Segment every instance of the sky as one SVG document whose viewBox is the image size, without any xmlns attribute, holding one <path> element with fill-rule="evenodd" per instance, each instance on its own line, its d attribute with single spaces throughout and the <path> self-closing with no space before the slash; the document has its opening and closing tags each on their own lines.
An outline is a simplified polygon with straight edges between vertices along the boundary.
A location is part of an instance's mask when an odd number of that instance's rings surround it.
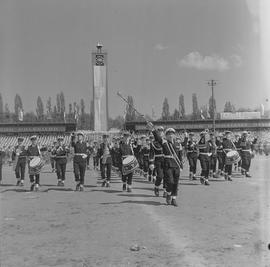
<svg viewBox="0 0 270 267">
<path fill-rule="evenodd" d="M 258 0 L 102 0 L 0 0 L 0 88 L 4 101 L 13 109 L 16 92 L 21 95 L 25 111 L 35 110 L 37 97 L 41 95 L 44 105 L 50 95 L 55 103 L 57 92 L 64 91 L 67 105 L 83 98 L 89 112 L 93 87 L 91 61 L 91 52 L 96 50 L 96 42 L 101 42 L 108 53 L 108 71 L 109 113 L 111 117 L 124 114 L 125 104 L 116 94 L 118 90 L 125 96 L 129 95 L 133 96 L 136 108 L 142 113 L 151 115 L 153 109 L 156 116 L 160 117 L 164 96 L 168 98 L 171 113 L 178 105 L 178 98 L 181 93 L 185 96 L 186 112 L 192 112 L 192 94 L 197 93 L 199 106 L 207 104 L 211 93 L 207 80 L 216 79 L 215 95 L 218 112 L 223 110 L 225 102 L 229 100 L 238 107 L 256 108 L 270 97 L 269 83 L 265 69 L 268 65 L 265 59 L 267 52 L 267 45 L 261 45 L 265 40 L 266 27 L 261 25 L 267 15 L 263 12 Z"/>
</svg>

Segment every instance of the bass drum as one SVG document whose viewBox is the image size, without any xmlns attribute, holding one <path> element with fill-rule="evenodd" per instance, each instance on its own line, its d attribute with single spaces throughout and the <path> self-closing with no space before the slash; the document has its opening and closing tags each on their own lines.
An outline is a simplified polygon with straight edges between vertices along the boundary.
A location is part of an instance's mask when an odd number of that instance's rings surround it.
<svg viewBox="0 0 270 267">
<path fill-rule="evenodd" d="M 133 157 L 131 154 L 131 156 L 127 156 L 123 161 L 122 171 L 123 175 L 127 175 L 131 173 L 136 170 L 139 166 L 137 159 L 136 159 L 134 155 Z"/>
<path fill-rule="evenodd" d="M 39 157 L 34 157 L 29 163 L 29 174 L 31 175 L 35 175 L 40 173 L 42 168 L 45 164 L 45 162 Z"/>
<path fill-rule="evenodd" d="M 238 152 L 236 151 L 229 151 L 228 153 L 227 151 L 225 162 L 226 165 L 232 165 L 239 162 L 241 159 L 241 158 Z"/>
</svg>

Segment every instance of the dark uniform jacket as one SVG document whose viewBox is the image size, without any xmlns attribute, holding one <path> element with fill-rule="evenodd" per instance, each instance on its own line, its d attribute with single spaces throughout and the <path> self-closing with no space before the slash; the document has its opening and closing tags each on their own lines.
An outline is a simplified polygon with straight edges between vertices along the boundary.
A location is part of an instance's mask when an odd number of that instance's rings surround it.
<svg viewBox="0 0 270 267">
<path fill-rule="evenodd" d="M 141 146 L 140 150 L 139 154 L 140 152 L 140 157 L 144 160 L 142 161 L 146 160 L 149 160 L 150 147 L 145 146 Z"/>
<path fill-rule="evenodd" d="M 102 159 L 103 158 L 106 145 L 105 143 L 101 143 L 99 148 L 98 151 L 98 157 Z M 107 147 L 109 151 L 109 153 L 106 157 L 106 164 L 112 164 L 112 150 L 109 145 L 108 143 L 107 146 Z"/>
<path fill-rule="evenodd" d="M 223 148 L 226 154 L 228 151 L 235 149 L 233 148 L 235 148 L 233 142 L 230 140 L 226 138 L 224 138 L 222 144 Z"/>
<path fill-rule="evenodd" d="M 128 144 L 123 142 L 122 141 L 119 145 L 119 150 L 120 154 L 119 152 L 121 158 L 123 158 L 129 155 L 134 155 L 134 152 L 131 144 L 129 142 Z"/>
<path fill-rule="evenodd" d="M 216 157 L 217 155 L 217 147 L 216 142 L 214 142 L 211 140 L 208 141 L 210 148 L 210 152 L 212 157 Z"/>
<path fill-rule="evenodd" d="M 194 158 L 198 156 L 198 146 L 196 141 L 192 141 L 190 139 L 187 143 L 186 147 L 187 157 Z"/>
<path fill-rule="evenodd" d="M 120 163 L 120 152 L 119 147 L 113 147 L 111 152 L 112 158 L 112 162 L 113 166 L 118 167 L 119 167 Z"/>
<path fill-rule="evenodd" d="M 237 145 L 242 152 L 250 152 L 252 149 L 252 143 L 245 138 L 240 138 L 237 144 Z"/>
<path fill-rule="evenodd" d="M 5 152 L 1 150 L 0 151 L 0 165 L 2 165 L 4 157 L 5 157 Z"/>
<path fill-rule="evenodd" d="M 74 159 L 73 157 L 74 162 L 81 162 L 86 161 L 86 157 L 84 158 L 83 159 L 82 155 L 78 155 L 81 154 L 85 154 L 85 156 L 87 156 L 87 146 L 86 142 L 82 141 L 83 142 L 76 141 L 78 142 L 75 142 L 75 138 L 76 137 L 72 136 L 71 143 L 71 145 L 74 149 Z"/>
<path fill-rule="evenodd" d="M 52 151 L 52 155 L 54 155 L 55 160 L 59 161 L 57 162 L 66 163 L 67 161 L 67 157 L 69 150 L 63 145 L 61 146 L 57 145 Z"/>
<path fill-rule="evenodd" d="M 211 148 L 209 142 L 204 139 L 200 139 L 198 143 L 198 146 L 199 154 L 204 155 L 206 155 L 206 153 L 211 153 Z"/>
<path fill-rule="evenodd" d="M 218 140 L 216 140 L 217 154 L 223 154 L 224 153 L 223 148 L 223 146 L 222 141 Z"/>
<path fill-rule="evenodd" d="M 163 163 L 164 159 L 163 148 L 161 144 L 157 141 L 155 140 L 150 144 L 149 159 L 150 164 L 154 164 L 154 162 L 158 161 L 162 161 Z"/>
<path fill-rule="evenodd" d="M 20 151 L 21 151 L 18 157 L 18 161 L 22 162 L 26 162 L 27 154 L 27 149 L 26 151 L 25 146 L 20 146 Z M 19 145 L 16 145 L 14 148 L 12 155 L 12 160 L 15 160 L 16 156 L 17 156 L 16 153 L 19 148 Z"/>
<path fill-rule="evenodd" d="M 29 145 L 31 146 L 28 146 L 27 152 L 27 156 L 31 158 L 30 159 L 33 157 L 37 156 L 41 156 L 40 150 L 38 146 L 39 145 L 32 146 L 34 145 Z"/>
<path fill-rule="evenodd" d="M 176 145 L 164 139 L 158 135 L 156 130 L 154 130 L 153 133 L 155 140 L 156 141 L 161 145 L 163 149 L 164 159 L 164 167 L 167 168 L 182 168 L 181 164 L 182 159 L 180 157 L 179 159 L 179 154 L 177 154 L 177 150 Z"/>
</svg>

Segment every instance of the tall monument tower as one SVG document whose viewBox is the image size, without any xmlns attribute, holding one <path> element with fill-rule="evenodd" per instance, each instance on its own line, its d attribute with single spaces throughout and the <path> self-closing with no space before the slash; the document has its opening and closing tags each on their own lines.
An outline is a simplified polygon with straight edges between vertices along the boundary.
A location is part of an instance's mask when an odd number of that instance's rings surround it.
<svg viewBox="0 0 270 267">
<path fill-rule="evenodd" d="M 98 51 L 92 52 L 92 60 L 93 82 L 93 92 L 94 114 L 94 131 L 108 131 L 108 89 L 107 66 L 107 52 L 102 51 L 103 44 L 98 43 L 96 47 Z"/>
</svg>

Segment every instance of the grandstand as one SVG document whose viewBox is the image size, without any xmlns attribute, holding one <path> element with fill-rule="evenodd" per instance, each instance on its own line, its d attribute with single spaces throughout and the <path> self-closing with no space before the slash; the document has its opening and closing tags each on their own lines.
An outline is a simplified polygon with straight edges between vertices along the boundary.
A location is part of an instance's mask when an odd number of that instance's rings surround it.
<svg viewBox="0 0 270 267">
<path fill-rule="evenodd" d="M 56 140 L 58 136 L 64 137 L 65 144 L 69 144 L 70 133 L 76 130 L 76 123 L 50 123 L 46 122 L 42 123 L 39 122 L 35 123 L 25 123 L 19 122 L 21 123 L 4 123 L 0 124 L 0 147 L 4 148 L 16 146 L 17 142 L 17 138 L 21 137 L 25 138 L 23 144 L 27 146 L 30 144 L 30 136 L 35 134 L 38 138 L 38 144 L 41 146 L 47 146 L 51 144 Z"/>
<path fill-rule="evenodd" d="M 76 132 L 76 123 L 47 123 L 49 122 L 42 123 L 36 122 L 38 123 L 4 123 L 0 124 L 0 147 L 3 148 L 14 147 L 17 143 L 17 137 L 24 137 L 23 145 L 28 146 L 30 143 L 30 136 L 35 134 L 38 138 L 38 144 L 41 146 L 50 146 L 60 136 L 64 138 L 64 144 L 67 145 L 70 143 L 70 136 L 72 132 Z M 106 133 L 111 137 L 120 135 L 120 131 L 115 129 L 116 130 L 109 131 L 103 132 L 105 131 L 98 132 L 86 130 L 82 130 L 85 136 L 85 139 L 89 141 L 94 141 L 92 140 L 100 141 L 103 134 Z"/>
<path fill-rule="evenodd" d="M 17 143 L 17 138 L 20 136 L 0 136 L 0 147 L 14 147 Z M 55 141 L 56 141 L 58 136 L 54 135 L 39 135 L 38 138 L 38 144 L 41 146 L 48 146 L 52 144 L 54 140 Z M 24 138 L 23 145 L 27 146 L 31 143 L 30 140 L 30 135 L 28 136 L 21 136 Z M 58 135 L 64 137 L 64 143 L 65 145 L 69 144 L 70 136 L 70 134 L 65 134 L 67 135 Z"/>
<path fill-rule="evenodd" d="M 228 120 L 215 120 L 215 127 L 217 131 L 222 131 L 226 130 L 237 131 L 247 130 L 252 131 L 261 131 L 270 130 L 270 119 L 232 119 Z M 172 127 L 178 131 L 188 130 L 191 131 L 198 132 L 204 129 L 212 129 L 213 121 L 209 119 L 205 120 L 182 120 L 160 121 L 153 121 L 153 125 L 157 126 L 161 125 L 167 127 Z M 125 124 L 125 129 L 133 131 L 140 133 L 147 132 L 146 123 L 141 121 L 127 121 Z"/>
</svg>

